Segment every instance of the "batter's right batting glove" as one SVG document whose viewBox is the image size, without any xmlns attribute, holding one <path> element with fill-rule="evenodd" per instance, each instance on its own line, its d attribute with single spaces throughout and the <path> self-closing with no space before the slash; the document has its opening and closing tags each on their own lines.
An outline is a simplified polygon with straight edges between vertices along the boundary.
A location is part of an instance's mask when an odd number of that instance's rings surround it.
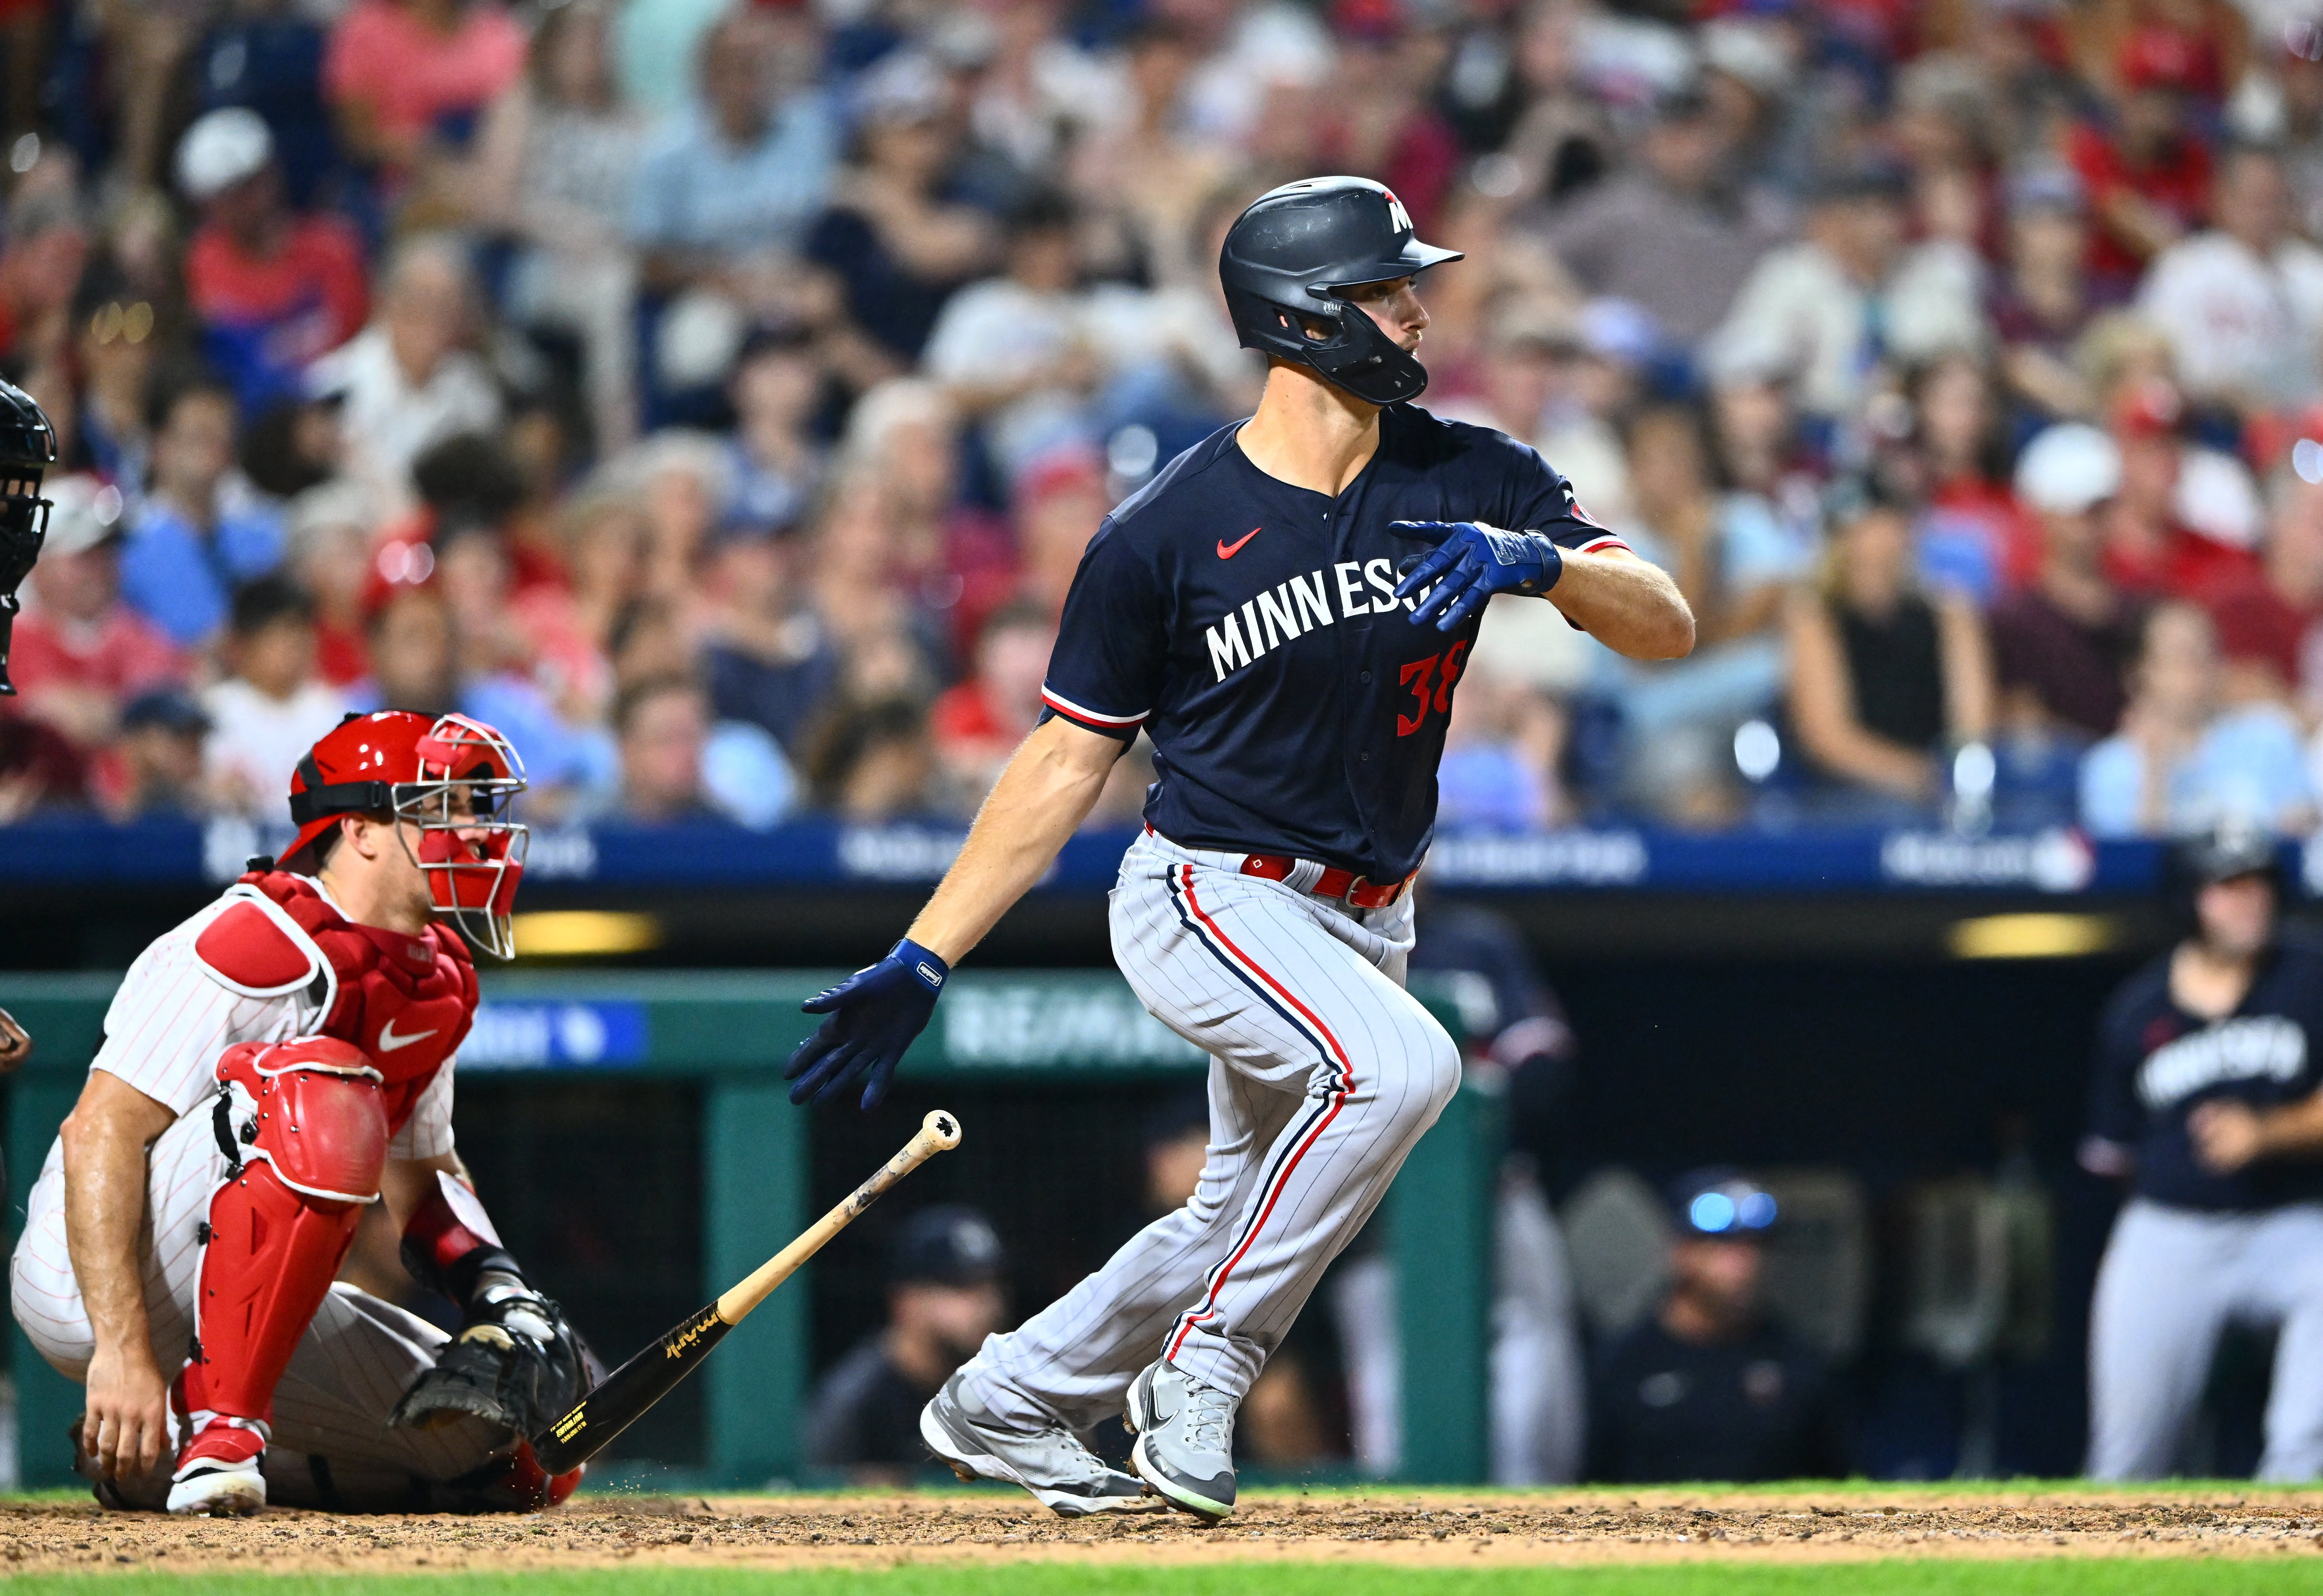
<svg viewBox="0 0 2323 1596">
<path fill-rule="evenodd" d="M 1407 568 L 1393 591 L 1395 600 L 1406 600 L 1424 587 L 1433 587 L 1408 618 L 1416 626 L 1433 620 L 1439 632 L 1452 631 L 1495 594 L 1508 591 L 1538 596 L 1555 586 L 1563 570 L 1562 552 L 1551 539 L 1537 532 L 1503 530 L 1477 522 L 1400 521 L 1391 522 L 1387 529 L 1395 536 L 1437 545 L 1435 549 Z"/>
<path fill-rule="evenodd" d="M 827 1015 L 815 1032 L 796 1049 L 785 1067 L 783 1078 L 794 1082 L 789 1099 L 794 1104 L 824 1102 L 858 1078 L 868 1078 L 859 1106 L 868 1111 L 883 1100 L 901 1057 L 928 1023 L 950 968 L 943 959 L 908 939 L 900 940 L 885 959 L 802 1004 L 804 1012 Z"/>
</svg>

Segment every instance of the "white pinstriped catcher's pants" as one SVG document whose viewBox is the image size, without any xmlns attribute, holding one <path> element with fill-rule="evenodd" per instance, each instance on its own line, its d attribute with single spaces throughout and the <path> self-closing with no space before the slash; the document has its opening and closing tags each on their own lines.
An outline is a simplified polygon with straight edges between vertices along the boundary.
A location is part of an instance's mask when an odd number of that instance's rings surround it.
<svg viewBox="0 0 2323 1596">
<path fill-rule="evenodd" d="M 334 1285 L 299 1342 L 277 1390 L 266 1470 L 271 1500 L 281 1505 L 329 1505 L 337 1499 L 375 1506 L 396 1496 L 403 1481 L 452 1480 L 483 1464 L 507 1432 L 472 1419 L 426 1431 L 385 1426 L 386 1417 L 405 1389 L 433 1363 L 446 1334 L 423 1319 L 343 1282 Z M 166 1377 L 183 1367 L 191 1339 L 202 1252 L 197 1235 L 227 1167 L 216 1139 L 212 1098 L 206 1098 L 161 1135 L 149 1153 L 147 1228 L 142 1239 L 146 1305 L 155 1357 Z M 26 1225 L 11 1262 L 12 1306 L 19 1325 L 43 1358 L 77 1384 L 85 1380 L 95 1342 L 67 1250 L 61 1145 L 53 1147 L 28 1198 Z M 30 1436 L 28 1445 L 64 1445 L 58 1436 Z"/>
<path fill-rule="evenodd" d="M 1311 866 L 1284 883 L 1238 874 L 1241 855 L 1183 848 L 1148 832 L 1127 850 L 1110 904 L 1116 961 L 1150 1013 L 1211 1056 L 1209 1150 L 1195 1198 L 1132 1237 L 1103 1267 L 1015 1331 L 991 1336 L 966 1371 L 970 1390 L 997 1417 L 1030 1426 L 1058 1420 L 1079 1430 L 1121 1412 L 1127 1385 L 1144 1366 L 1163 1356 L 1207 1384 L 1239 1395 L 1247 1391 L 1329 1264 L 1368 1220 L 1408 1153 L 1457 1088 L 1461 1063 L 1455 1041 L 1401 986 L 1413 936 L 1411 898 L 1367 913 L 1313 898 L 1296 887 Z"/>
</svg>

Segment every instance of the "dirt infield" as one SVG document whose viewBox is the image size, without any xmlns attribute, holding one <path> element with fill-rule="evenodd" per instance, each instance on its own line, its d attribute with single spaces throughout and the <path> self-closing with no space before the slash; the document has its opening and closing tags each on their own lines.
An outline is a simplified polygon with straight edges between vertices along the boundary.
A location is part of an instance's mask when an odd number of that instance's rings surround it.
<svg viewBox="0 0 2323 1596">
<path fill-rule="evenodd" d="M 968 1492 L 717 1498 L 583 1497 L 546 1515 L 487 1518 L 435 1516 L 348 1517 L 274 1510 L 245 1521 L 177 1520 L 55 1500 L 0 1503 L 0 1573 L 115 1569 L 372 1573 L 608 1567 L 628 1564 L 783 1567 L 887 1566 L 908 1563 L 1041 1561 L 1201 1563 L 1266 1558 L 1470 1567 L 1696 1560 L 1818 1561 L 1892 1556 L 2158 1555 L 2323 1556 L 2323 1492 L 2193 1491 L 2058 1492 L 2003 1488 L 1974 1494 L 1856 1487 L 1830 1492 L 1706 1491 L 1540 1493 L 1403 1492 L 1263 1493 L 1215 1529 L 1175 1515 L 1062 1521 L 1016 1496 Z"/>
</svg>

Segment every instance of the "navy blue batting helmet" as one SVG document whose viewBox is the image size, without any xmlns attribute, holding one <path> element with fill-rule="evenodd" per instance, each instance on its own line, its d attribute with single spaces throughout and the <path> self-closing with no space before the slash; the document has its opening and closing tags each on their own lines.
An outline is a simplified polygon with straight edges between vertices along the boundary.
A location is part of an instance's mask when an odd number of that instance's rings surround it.
<svg viewBox="0 0 2323 1596">
<path fill-rule="evenodd" d="M 1245 208 L 1226 234 L 1219 258 L 1222 287 L 1242 345 L 1308 365 L 1327 379 L 1369 403 L 1383 405 L 1416 399 L 1428 384 L 1424 367 L 1341 295 L 1348 289 L 1404 278 L 1463 255 L 1417 240 L 1409 215 L 1391 189 L 1371 179 L 1341 175 L 1304 179 L 1272 189 Z"/>
</svg>

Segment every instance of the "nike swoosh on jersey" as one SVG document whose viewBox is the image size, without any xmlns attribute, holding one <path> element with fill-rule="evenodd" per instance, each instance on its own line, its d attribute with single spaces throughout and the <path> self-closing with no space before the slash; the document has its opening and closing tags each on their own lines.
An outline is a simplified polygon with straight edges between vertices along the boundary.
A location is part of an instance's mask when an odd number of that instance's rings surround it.
<svg viewBox="0 0 2323 1596">
<path fill-rule="evenodd" d="M 383 1053 L 393 1051 L 436 1034 L 436 1028 L 399 1036 L 394 1034 L 394 1022 L 391 1018 L 381 1030 L 376 1045 L 377 1051 Z"/>
<path fill-rule="evenodd" d="M 1223 560 L 1231 558 L 1259 533 L 1262 527 L 1253 527 L 1252 531 L 1230 545 L 1221 539 L 1217 544 L 1217 555 Z"/>
</svg>

